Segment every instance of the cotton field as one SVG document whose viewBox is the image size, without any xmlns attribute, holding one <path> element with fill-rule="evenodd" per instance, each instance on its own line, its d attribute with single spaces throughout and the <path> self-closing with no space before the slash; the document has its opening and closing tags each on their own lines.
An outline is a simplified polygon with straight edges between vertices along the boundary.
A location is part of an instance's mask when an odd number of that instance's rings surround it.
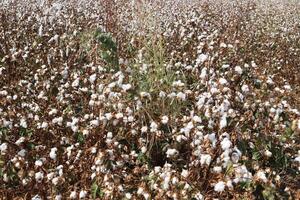
<svg viewBox="0 0 300 200">
<path fill-rule="evenodd" d="M 29 0 L 25 1 L 1 0 L 0 5 L 0 199 L 30 199 L 35 200 L 54 199 L 153 200 L 197 200 L 224 199 L 251 200 L 300 199 L 300 5 L 299 1 L 277 0 L 260 1 L 256 0 L 99 0 L 95 1 L 53 0 Z"/>
</svg>

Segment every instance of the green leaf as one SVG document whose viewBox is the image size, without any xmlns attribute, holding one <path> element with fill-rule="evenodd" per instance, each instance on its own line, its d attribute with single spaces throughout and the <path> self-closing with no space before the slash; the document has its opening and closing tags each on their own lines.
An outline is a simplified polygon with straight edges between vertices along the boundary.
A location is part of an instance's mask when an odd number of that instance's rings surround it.
<svg viewBox="0 0 300 200">
<path fill-rule="evenodd" d="M 85 140 L 85 138 L 82 132 L 77 132 L 75 136 L 76 137 L 76 141 L 80 143 L 81 144 L 83 144 Z"/>
<path fill-rule="evenodd" d="M 92 198 L 95 199 L 98 197 L 100 197 L 100 198 L 104 196 L 104 192 L 102 191 L 101 190 L 101 189 L 96 182 L 94 182 L 91 187 L 91 190 Z"/>
<path fill-rule="evenodd" d="M 254 151 L 252 155 L 252 159 L 257 160 L 259 160 L 261 158 L 261 154 L 257 151 Z"/>
</svg>

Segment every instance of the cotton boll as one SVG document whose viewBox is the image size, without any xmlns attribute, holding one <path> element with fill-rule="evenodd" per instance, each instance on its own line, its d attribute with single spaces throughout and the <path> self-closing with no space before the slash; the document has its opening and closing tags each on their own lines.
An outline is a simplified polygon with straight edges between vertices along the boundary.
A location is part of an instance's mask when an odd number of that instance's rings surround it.
<svg viewBox="0 0 300 200">
<path fill-rule="evenodd" d="M 90 83 L 94 84 L 93 83 L 95 82 L 96 78 L 96 74 L 92 74 L 89 78 Z"/>
<path fill-rule="evenodd" d="M 267 149 L 264 153 L 265 156 L 270 157 L 272 156 L 272 152 L 271 152 L 268 150 Z"/>
<path fill-rule="evenodd" d="M 58 110 L 57 112 L 57 109 L 51 109 L 48 114 L 51 116 L 52 115 L 57 114 Z"/>
<path fill-rule="evenodd" d="M 214 191 L 219 192 L 223 192 L 225 188 L 225 183 L 222 181 L 218 182 L 216 185 L 215 183 L 214 190 Z"/>
<path fill-rule="evenodd" d="M 187 178 L 189 174 L 188 170 L 182 170 L 182 171 L 181 175 L 186 178 Z"/>
<path fill-rule="evenodd" d="M 164 91 L 160 91 L 159 96 L 161 98 L 162 98 L 166 97 L 166 93 Z"/>
<path fill-rule="evenodd" d="M 124 84 L 123 83 L 122 88 L 124 91 L 129 91 L 127 90 L 131 89 L 132 85 L 131 87 L 131 84 Z"/>
<path fill-rule="evenodd" d="M 116 119 L 120 119 L 123 118 L 123 113 L 118 113 L 115 115 Z"/>
<path fill-rule="evenodd" d="M 129 200 L 133 197 L 132 196 L 130 193 L 126 193 L 125 195 L 126 199 L 130 199 Z"/>
<path fill-rule="evenodd" d="M 182 92 L 178 92 L 180 93 L 177 93 L 176 97 L 181 100 L 184 101 L 186 100 L 186 94 Z"/>
<path fill-rule="evenodd" d="M 90 125 L 95 127 L 99 126 L 100 122 L 99 124 L 99 120 L 95 119 L 97 120 L 94 120 L 90 121 Z"/>
<path fill-rule="evenodd" d="M 153 132 L 157 131 L 158 126 L 157 123 L 153 122 L 151 122 L 150 127 L 150 131 Z"/>
<path fill-rule="evenodd" d="M 235 72 L 241 75 L 243 72 L 242 68 L 240 66 L 236 66 L 235 68 Z"/>
<path fill-rule="evenodd" d="M 62 195 L 56 195 L 55 200 L 61 200 L 62 199 Z"/>
<path fill-rule="evenodd" d="M 249 92 L 249 88 L 248 85 L 243 85 L 241 88 L 241 90 L 245 93 Z"/>
<path fill-rule="evenodd" d="M 56 160 L 57 153 L 56 155 L 57 148 L 55 147 L 53 148 L 52 148 L 49 155 L 51 159 Z"/>
<path fill-rule="evenodd" d="M 36 195 L 32 197 L 31 200 L 42 200 L 42 198 L 38 195 Z"/>
<path fill-rule="evenodd" d="M 86 197 L 87 193 L 87 192 L 82 190 L 81 192 L 80 190 L 79 197 L 81 199 L 82 199 Z"/>
<path fill-rule="evenodd" d="M 25 157 L 25 155 L 27 151 L 24 149 L 23 149 L 19 151 L 18 154 L 19 156 L 24 157 Z"/>
<path fill-rule="evenodd" d="M 43 172 L 39 172 L 35 173 L 35 178 L 37 182 L 41 182 L 44 177 L 44 176 Z"/>
<path fill-rule="evenodd" d="M 43 164 L 42 160 L 38 160 L 36 161 L 35 162 L 35 166 L 39 167 L 43 165 Z"/>
<path fill-rule="evenodd" d="M 76 199 L 77 194 L 76 191 L 72 191 L 70 194 L 70 199 Z"/>
<path fill-rule="evenodd" d="M 0 149 L 1 155 L 4 155 L 7 151 L 8 147 L 7 143 L 3 143 L 0 145 Z"/>
<path fill-rule="evenodd" d="M 208 154 L 202 154 L 200 157 L 200 161 L 201 165 L 205 165 L 203 164 L 209 165 L 211 161 L 211 156 Z"/>
<path fill-rule="evenodd" d="M 221 118 L 220 123 L 219 127 L 220 125 L 220 129 L 222 129 L 226 127 L 227 125 L 227 115 L 223 115 Z"/>
<path fill-rule="evenodd" d="M 222 64 L 222 69 L 227 69 L 231 66 L 228 64 L 224 64 L 223 66 Z"/>
<path fill-rule="evenodd" d="M 53 185 L 57 185 L 59 181 L 59 179 L 60 178 L 56 177 L 52 179 L 52 183 Z"/>
<path fill-rule="evenodd" d="M 142 134 L 143 133 L 146 133 L 148 129 L 148 127 L 147 126 L 143 126 L 141 129 Z"/>
<path fill-rule="evenodd" d="M 267 182 L 267 178 L 265 173 L 266 172 L 260 171 L 256 173 L 256 177 L 264 182 Z"/>
<path fill-rule="evenodd" d="M 75 88 L 79 86 L 80 79 L 79 78 L 75 79 L 72 83 L 71 86 Z"/>
<path fill-rule="evenodd" d="M 226 150 L 230 148 L 232 144 L 230 140 L 228 138 L 224 138 L 221 143 L 221 146 L 223 150 Z"/>
<path fill-rule="evenodd" d="M 167 155 L 167 157 L 171 157 L 176 155 L 177 153 L 178 155 L 178 151 L 175 149 L 168 149 L 166 153 Z"/>
<path fill-rule="evenodd" d="M 218 166 L 215 166 L 213 169 L 214 172 L 217 173 L 221 173 L 222 171 L 222 167 Z"/>
<path fill-rule="evenodd" d="M 146 153 L 147 149 L 144 145 L 141 149 L 141 151 L 143 154 Z"/>
<path fill-rule="evenodd" d="M 82 131 L 82 132 L 84 136 L 87 136 L 89 133 L 89 131 L 85 129 Z"/>
<path fill-rule="evenodd" d="M 220 45 L 221 48 L 226 48 L 228 46 L 226 44 L 222 42 Z"/>
<path fill-rule="evenodd" d="M 25 137 L 21 137 L 14 143 L 19 146 L 21 144 L 25 141 Z"/>
<path fill-rule="evenodd" d="M 221 79 L 220 77 L 219 82 L 221 85 L 226 85 L 228 83 L 226 79 L 222 78 Z"/>
<path fill-rule="evenodd" d="M 231 180 L 229 180 L 226 182 L 226 186 L 229 188 L 233 188 L 233 185 Z"/>
<path fill-rule="evenodd" d="M 204 62 L 208 59 L 208 56 L 204 54 L 200 54 L 197 59 L 197 63 L 201 63 L 200 64 Z"/>
<path fill-rule="evenodd" d="M 161 121 L 163 124 L 167 124 L 169 120 L 168 116 L 163 116 L 161 120 Z"/>
<path fill-rule="evenodd" d="M 41 126 L 42 129 L 44 129 L 48 127 L 48 123 L 47 122 L 43 122 Z"/>
<path fill-rule="evenodd" d="M 23 117 L 20 121 L 20 126 L 26 129 L 27 127 L 27 123 L 25 119 Z"/>
<path fill-rule="evenodd" d="M 193 121 L 199 123 L 203 122 L 202 121 L 201 117 L 200 117 L 196 115 L 197 116 L 193 116 Z"/>
<path fill-rule="evenodd" d="M 195 194 L 194 198 L 197 200 L 204 200 L 204 196 L 199 192 Z"/>
<path fill-rule="evenodd" d="M 205 68 L 204 67 L 201 71 L 200 77 L 203 81 L 206 77 L 207 75 L 207 69 Z"/>
</svg>

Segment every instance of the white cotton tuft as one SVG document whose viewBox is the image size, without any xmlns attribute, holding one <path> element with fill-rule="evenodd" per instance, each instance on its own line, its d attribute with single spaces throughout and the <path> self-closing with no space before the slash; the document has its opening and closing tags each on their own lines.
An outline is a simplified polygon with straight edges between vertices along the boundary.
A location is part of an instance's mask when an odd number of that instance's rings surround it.
<svg viewBox="0 0 300 200">
<path fill-rule="evenodd" d="M 220 124 L 220 129 L 225 128 L 227 125 L 227 117 L 228 116 L 224 115 L 221 117 Z"/>
<path fill-rule="evenodd" d="M 51 159 L 56 160 L 57 153 L 56 155 L 57 148 L 55 147 L 53 148 L 52 148 L 49 155 Z"/>
<path fill-rule="evenodd" d="M 168 149 L 166 153 L 167 155 L 167 157 L 171 157 L 177 154 L 179 152 L 175 149 Z"/>
<path fill-rule="evenodd" d="M 222 78 L 221 79 L 220 77 L 219 82 L 221 85 L 226 85 L 228 83 L 226 79 Z"/>
<path fill-rule="evenodd" d="M 220 192 L 224 191 L 225 187 L 225 183 L 222 181 L 218 182 L 214 187 L 214 191 L 219 192 Z"/>
<path fill-rule="evenodd" d="M 7 143 L 2 143 L 0 146 L 0 150 L 1 154 L 5 154 L 8 148 L 8 147 Z"/>
<path fill-rule="evenodd" d="M 226 150 L 230 148 L 232 144 L 230 140 L 228 138 L 224 138 L 221 143 L 221 146 L 223 150 Z"/>
<path fill-rule="evenodd" d="M 41 182 L 44 177 L 44 176 L 43 172 L 39 172 L 35 173 L 35 178 L 37 182 Z"/>
<path fill-rule="evenodd" d="M 271 152 L 268 150 L 267 149 L 264 153 L 265 156 L 270 157 L 272 156 L 272 152 Z"/>
<path fill-rule="evenodd" d="M 77 194 L 76 191 L 72 191 L 70 195 L 70 199 L 76 199 Z"/>
<path fill-rule="evenodd" d="M 168 116 L 163 116 L 161 121 L 163 124 L 167 124 L 169 120 Z"/>
<path fill-rule="evenodd" d="M 92 74 L 89 78 L 89 81 L 93 84 L 95 82 L 96 78 L 96 74 Z"/>
<path fill-rule="evenodd" d="M 87 192 L 82 190 L 81 192 L 80 190 L 79 198 L 82 199 L 86 197 L 87 193 Z"/>
<path fill-rule="evenodd" d="M 245 93 L 249 92 L 249 88 L 248 85 L 243 85 L 241 88 L 241 90 Z"/>
<path fill-rule="evenodd" d="M 200 157 L 200 161 L 201 165 L 205 165 L 203 164 L 209 165 L 211 161 L 211 156 L 208 154 L 202 154 Z"/>
<path fill-rule="evenodd" d="M 256 177 L 264 182 L 267 182 L 267 178 L 265 172 L 261 171 L 259 171 L 258 173 L 257 171 Z"/>
<path fill-rule="evenodd" d="M 240 66 L 236 66 L 235 68 L 235 72 L 241 75 L 243 72 L 242 68 Z"/>
<path fill-rule="evenodd" d="M 208 56 L 204 54 L 200 54 L 197 59 L 198 64 L 199 63 L 201 63 L 205 62 L 208 58 Z"/>
</svg>

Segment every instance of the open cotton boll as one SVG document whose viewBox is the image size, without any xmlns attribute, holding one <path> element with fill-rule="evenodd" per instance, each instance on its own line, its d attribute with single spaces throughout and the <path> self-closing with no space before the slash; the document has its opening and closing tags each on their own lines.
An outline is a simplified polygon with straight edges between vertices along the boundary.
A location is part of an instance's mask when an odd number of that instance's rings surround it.
<svg viewBox="0 0 300 200">
<path fill-rule="evenodd" d="M 81 199 L 82 199 L 86 197 L 87 193 L 87 191 L 82 190 L 81 192 L 80 190 L 79 197 Z"/>
<path fill-rule="evenodd" d="M 19 146 L 19 145 L 25 141 L 25 137 L 21 137 L 14 143 Z"/>
<path fill-rule="evenodd" d="M 27 128 L 27 123 L 25 119 L 23 117 L 20 121 L 20 126 L 24 128 Z"/>
<path fill-rule="evenodd" d="M 221 85 L 226 85 L 228 83 L 226 79 L 222 78 L 221 79 L 220 77 L 219 82 Z"/>
<path fill-rule="evenodd" d="M 125 196 L 127 199 L 131 199 L 132 195 L 130 193 L 126 193 Z"/>
<path fill-rule="evenodd" d="M 177 93 L 176 97 L 179 99 L 181 99 L 183 101 L 187 100 L 186 99 L 186 94 L 182 92 L 178 92 L 180 93 Z"/>
<path fill-rule="evenodd" d="M 199 192 L 195 194 L 194 198 L 197 200 L 204 200 L 204 196 Z"/>
<path fill-rule="evenodd" d="M 78 78 L 74 80 L 71 85 L 73 85 L 71 86 L 75 88 L 79 86 L 80 79 Z"/>
<path fill-rule="evenodd" d="M 225 113 L 221 118 L 220 123 L 219 127 L 220 125 L 220 129 L 222 129 L 226 127 L 227 125 L 227 116 Z"/>
<path fill-rule="evenodd" d="M 203 164 L 209 165 L 211 161 L 211 156 L 208 154 L 201 154 L 200 159 L 200 161 L 201 165 L 205 165 Z"/>
<path fill-rule="evenodd" d="M 39 172 L 35 173 L 35 178 L 37 182 L 41 182 L 44 177 L 44 173 L 42 172 Z"/>
<path fill-rule="evenodd" d="M 267 182 L 268 181 L 265 173 L 266 172 L 260 171 L 256 173 L 256 177 L 264 182 Z"/>
<path fill-rule="evenodd" d="M 49 155 L 51 159 L 56 160 L 57 153 L 56 155 L 57 148 L 55 147 L 53 148 L 52 148 Z"/>
<path fill-rule="evenodd" d="M 272 156 L 272 152 L 271 152 L 268 150 L 267 149 L 264 153 L 265 156 L 270 157 Z"/>
<path fill-rule="evenodd" d="M 224 138 L 221 143 L 221 146 L 223 150 L 226 150 L 230 148 L 232 144 L 230 140 L 228 138 Z"/>
<path fill-rule="evenodd" d="M 197 59 L 197 61 L 196 59 L 197 63 L 201 64 L 201 63 L 205 62 L 208 58 L 208 56 L 204 54 L 200 54 Z"/>
<path fill-rule="evenodd" d="M 141 149 L 141 151 L 143 154 L 146 153 L 147 149 L 144 145 Z"/>
<path fill-rule="evenodd" d="M 124 84 L 123 83 L 122 88 L 124 91 L 129 91 L 127 90 L 131 89 L 132 85 L 131 87 L 131 84 Z"/>
<path fill-rule="evenodd" d="M 5 154 L 8 148 L 8 147 L 7 143 L 2 143 L 0 146 L 0 151 L 2 155 Z"/>
<path fill-rule="evenodd" d="M 249 88 L 247 84 L 246 86 L 245 83 L 241 88 L 241 90 L 245 93 L 249 92 Z"/>
<path fill-rule="evenodd" d="M 157 131 L 158 126 L 157 123 L 153 122 L 151 122 L 150 127 L 150 131 L 153 132 Z"/>
<path fill-rule="evenodd" d="M 221 173 L 222 171 L 222 167 L 218 166 L 216 166 L 213 168 L 213 172 L 217 173 Z"/>
<path fill-rule="evenodd" d="M 97 74 L 92 74 L 89 78 L 90 83 L 92 83 L 92 85 L 95 81 L 97 76 L 95 75 Z"/>
<path fill-rule="evenodd" d="M 236 66 L 234 70 L 235 70 L 235 72 L 241 75 L 243 72 L 242 68 L 240 66 Z"/>
<path fill-rule="evenodd" d="M 161 120 L 161 121 L 163 124 L 167 124 L 169 120 L 168 116 L 163 116 Z"/>
<path fill-rule="evenodd" d="M 178 151 L 175 149 L 168 149 L 166 153 L 167 155 L 167 157 L 171 157 L 176 155 L 177 153 L 178 155 Z"/>
<path fill-rule="evenodd" d="M 36 160 L 35 162 L 35 166 L 39 167 L 43 165 L 43 164 L 42 160 Z"/>
<path fill-rule="evenodd" d="M 215 183 L 214 190 L 214 191 L 219 192 L 223 192 L 225 188 L 225 183 L 222 181 L 218 182 L 216 185 Z"/>
<path fill-rule="evenodd" d="M 70 194 L 70 199 L 76 199 L 77 194 L 76 191 L 72 191 Z"/>
<path fill-rule="evenodd" d="M 203 68 L 201 71 L 200 77 L 202 80 L 206 78 L 207 74 L 207 68 Z"/>
<path fill-rule="evenodd" d="M 188 170 L 182 170 L 182 171 L 181 175 L 186 178 L 187 178 L 189 174 Z"/>
</svg>

